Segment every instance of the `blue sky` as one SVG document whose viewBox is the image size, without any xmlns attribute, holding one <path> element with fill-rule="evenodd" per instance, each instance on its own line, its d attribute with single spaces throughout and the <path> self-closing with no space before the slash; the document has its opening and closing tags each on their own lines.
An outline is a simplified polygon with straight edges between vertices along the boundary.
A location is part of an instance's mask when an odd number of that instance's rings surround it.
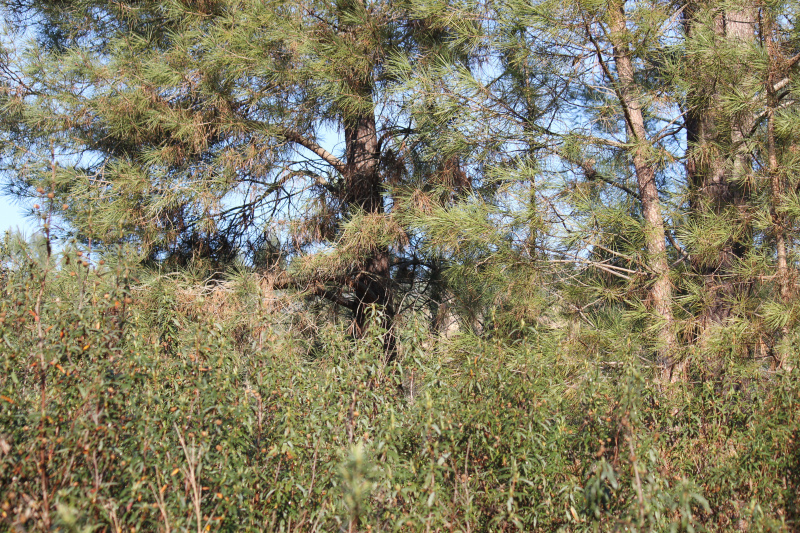
<svg viewBox="0 0 800 533">
<path fill-rule="evenodd" d="M 19 228 L 27 235 L 31 234 L 33 228 L 30 220 L 24 217 L 24 207 L 12 198 L 8 196 L 0 194 L 0 236 L 7 230 Z"/>
</svg>

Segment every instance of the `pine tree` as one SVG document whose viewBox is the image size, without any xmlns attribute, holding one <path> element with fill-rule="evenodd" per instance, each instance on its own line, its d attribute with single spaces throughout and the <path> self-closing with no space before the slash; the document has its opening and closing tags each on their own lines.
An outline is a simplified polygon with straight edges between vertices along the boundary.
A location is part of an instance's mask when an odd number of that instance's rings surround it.
<svg viewBox="0 0 800 533">
<path fill-rule="evenodd" d="M 797 9 L 792 2 L 764 3 L 736 1 L 732 2 L 690 2 L 682 13 L 686 55 L 682 76 L 688 89 L 684 108 L 688 149 L 686 162 L 691 222 L 685 232 L 686 245 L 691 251 L 691 263 L 700 287 L 693 300 L 698 326 L 699 343 L 704 350 L 727 350 L 726 328 L 737 330 L 744 320 L 752 322 L 756 343 L 773 346 L 776 333 L 764 324 L 754 311 L 753 296 L 763 297 L 776 290 L 785 303 L 790 291 L 788 221 L 779 211 L 786 200 L 782 176 L 788 175 L 789 159 L 779 162 L 774 123 L 780 119 L 777 107 L 787 108 L 793 104 L 791 98 L 792 72 L 800 56 L 795 55 L 792 20 L 784 15 Z M 777 283 L 765 282 L 764 268 L 775 269 Z M 786 321 L 779 320 L 783 325 L 778 336 L 787 337 Z M 786 128 L 791 121 L 788 113 L 782 116 Z"/>
<path fill-rule="evenodd" d="M 738 337 L 743 355 L 754 353 L 752 347 L 778 338 L 768 324 L 782 324 L 778 337 L 789 335 L 792 245 L 786 179 L 794 162 L 780 146 L 792 132 L 792 78 L 797 63 L 792 18 L 782 15 L 797 9 L 793 2 L 764 5 L 741 2 L 693 2 L 686 6 L 665 2 L 545 2 L 496 2 L 483 11 L 483 33 L 462 37 L 484 43 L 484 64 L 474 70 L 454 69 L 444 60 L 439 71 L 417 75 L 418 93 L 431 95 L 424 108 L 441 152 L 456 154 L 467 166 L 483 168 L 482 182 L 501 184 L 492 195 L 488 212 L 510 224 L 498 226 L 498 236 L 520 234 L 515 221 L 528 218 L 530 235 L 507 246 L 488 245 L 474 260 L 485 268 L 492 256 L 508 273 L 528 261 L 533 269 L 567 263 L 595 272 L 585 280 L 592 289 L 573 304 L 583 322 L 592 323 L 582 315 L 588 309 L 638 309 L 642 300 L 654 320 L 647 321 L 659 347 L 663 379 L 680 379 L 686 369 L 684 358 L 697 350 L 712 359 Z M 442 212 L 428 218 L 430 230 L 443 240 Z M 777 293 L 782 304 L 768 303 L 768 318 L 757 309 Z M 556 275 L 574 281 L 575 271 L 568 269 Z M 574 292 L 575 284 L 569 283 L 561 296 Z M 775 122 L 787 134 L 775 136 Z M 512 203 L 497 212 L 504 198 Z"/>
<path fill-rule="evenodd" d="M 666 378 L 674 365 L 676 345 L 669 261 L 676 253 L 668 248 L 659 182 L 677 145 L 670 120 L 656 116 L 655 107 L 665 100 L 667 110 L 677 111 L 673 94 L 653 81 L 653 64 L 669 57 L 662 28 L 672 14 L 668 7 L 656 2 L 642 2 L 629 9 L 625 3 L 544 2 L 503 2 L 492 5 L 486 16 L 485 33 L 464 38 L 483 39 L 487 50 L 482 70 L 453 69 L 443 60 L 441 72 L 417 77 L 417 83 L 429 80 L 418 92 L 432 94 L 430 106 L 438 106 L 431 116 L 445 119 L 437 123 L 438 131 L 457 130 L 440 136 L 441 151 L 455 153 L 469 165 L 483 168 L 486 183 L 502 183 L 491 203 L 497 206 L 505 197 L 508 210 L 493 213 L 497 220 L 509 220 L 498 231 L 508 232 L 510 246 L 491 245 L 484 251 L 513 271 L 526 262 L 535 270 L 549 263 L 551 272 L 568 263 L 581 270 L 588 265 L 601 277 L 609 273 L 645 290 L 643 297 L 655 322 L 653 340 Z M 621 237 L 635 243 L 633 248 L 612 250 L 613 230 L 623 224 L 635 232 Z M 574 280 L 575 269 L 562 269 L 560 276 Z M 438 214 L 430 219 L 429 230 L 439 228 Z M 528 220 L 527 232 L 519 227 L 520 220 Z M 606 301 L 602 293 L 588 300 Z M 487 259 L 479 253 L 478 262 L 485 266 Z M 453 109 L 464 109 L 452 121 Z M 525 235 L 514 243 L 512 235 Z M 599 257 L 611 250 L 612 257 Z M 599 185 L 610 185 L 604 192 Z M 529 199 L 520 203 L 521 194 Z"/>
<path fill-rule="evenodd" d="M 692 2 L 682 14 L 689 53 L 687 73 L 695 78 L 686 100 L 686 134 L 690 150 L 687 157 L 687 175 L 691 189 L 690 198 L 692 213 L 700 219 L 721 220 L 738 228 L 723 242 L 718 243 L 716 251 L 704 250 L 702 244 L 694 247 L 693 266 L 703 279 L 703 284 L 708 292 L 707 305 L 700 318 L 701 327 L 704 331 L 713 323 L 719 323 L 728 318 L 737 283 L 732 276 L 735 262 L 743 257 L 751 244 L 752 234 L 745 217 L 740 216 L 748 203 L 749 188 L 747 181 L 749 165 L 745 137 L 753 125 L 753 117 L 748 113 L 733 115 L 724 111 L 725 93 L 753 86 L 753 74 L 749 67 L 752 57 L 751 50 L 755 40 L 756 8 L 751 5 L 738 7 L 721 5 L 717 2 Z"/>
<path fill-rule="evenodd" d="M 34 18 L 38 43 L 4 75 L 5 161 L 17 194 L 43 187 L 64 198 L 69 226 L 92 243 L 135 241 L 154 263 L 202 255 L 223 263 L 244 253 L 252 264 L 262 259 L 292 266 L 274 280 L 277 287 L 298 287 L 351 311 L 353 333 L 362 335 L 373 312 L 387 331 L 399 310 L 396 289 L 428 296 L 430 317 L 438 315 L 440 299 L 458 301 L 465 322 L 477 332 L 517 321 L 572 319 L 600 329 L 593 316 L 621 316 L 642 331 L 664 381 L 682 376 L 687 353 L 721 354 L 731 335 L 786 350 L 797 314 L 793 309 L 796 217 L 794 83 L 799 58 L 793 18 L 797 3 L 636 1 L 368 2 L 257 3 L 241 0 L 109 3 L 5 2 L 7 11 Z M 62 166 L 53 174 L 50 163 L 56 156 Z"/>
<path fill-rule="evenodd" d="M 6 11 L 32 22 L 38 37 L 20 68 L 30 87 L 6 78 L 5 114 L 10 133 L 6 160 L 16 194 L 33 194 L 39 186 L 55 192 L 65 202 L 68 226 L 96 246 L 133 240 L 152 261 L 182 263 L 194 256 L 210 257 L 219 265 L 238 256 L 283 242 L 282 254 L 298 258 L 308 253 L 300 268 L 275 280 L 278 286 L 303 288 L 352 311 L 354 335 L 363 335 L 372 307 L 379 311 L 384 329 L 390 329 L 394 313 L 392 270 L 404 236 L 389 220 L 389 187 L 414 174 L 425 180 L 430 165 L 417 170 L 406 141 L 415 131 L 399 101 L 387 63 L 403 56 L 418 62 L 446 44 L 447 25 L 433 26 L 402 4 L 349 0 L 307 3 L 222 0 L 105 3 L 85 0 L 80 2 L 6 2 Z M 56 180 L 37 169 L 53 154 L 62 162 Z M 319 247 L 340 243 L 332 254 Z"/>
</svg>

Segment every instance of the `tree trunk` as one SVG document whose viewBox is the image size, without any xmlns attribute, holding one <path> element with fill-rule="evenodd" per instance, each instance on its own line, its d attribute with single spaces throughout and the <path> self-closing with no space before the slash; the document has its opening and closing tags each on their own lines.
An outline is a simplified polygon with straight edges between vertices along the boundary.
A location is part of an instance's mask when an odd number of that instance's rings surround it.
<svg viewBox="0 0 800 533">
<path fill-rule="evenodd" d="M 384 212 L 382 190 L 382 180 L 379 169 L 380 158 L 378 137 L 374 114 L 345 118 L 344 125 L 346 162 L 343 175 L 344 181 L 342 199 L 345 209 L 359 208 L 368 214 L 380 214 Z M 381 247 L 371 255 L 354 275 L 350 285 L 356 297 L 356 305 L 352 330 L 355 337 L 360 338 L 366 333 L 371 308 L 380 313 L 378 322 L 385 331 L 384 343 L 387 359 L 391 360 L 395 357 L 396 343 L 393 331 L 394 311 L 391 300 L 390 281 L 390 258 L 388 249 Z"/>
<path fill-rule="evenodd" d="M 780 297 L 783 303 L 788 303 L 790 295 L 785 225 L 784 216 L 778 211 L 777 206 L 781 203 L 784 192 L 784 180 L 779 166 L 774 116 L 779 102 L 778 92 L 775 88 L 782 76 L 782 63 L 778 46 L 773 35 L 773 19 L 768 15 L 764 21 L 765 31 L 765 39 L 770 62 L 769 71 L 766 83 L 767 105 L 767 140 L 768 166 L 771 189 L 771 201 L 770 210 L 773 233 L 775 241 L 779 290 Z M 783 366 L 789 354 L 785 343 L 781 343 L 781 339 L 786 339 L 789 334 L 789 328 L 785 325 L 781 328 L 775 356 L 777 366 Z"/>
<path fill-rule="evenodd" d="M 673 329 L 672 298 L 672 286 L 670 281 L 663 220 L 655 177 L 655 170 L 650 163 L 648 152 L 651 146 L 648 140 L 644 117 L 635 82 L 633 63 L 628 43 L 624 2 L 617 0 L 610 5 L 610 37 L 614 52 L 614 59 L 617 73 L 616 92 L 625 116 L 628 142 L 634 146 L 632 154 L 645 226 L 648 266 L 654 277 L 649 296 L 654 311 L 662 322 L 659 337 L 659 360 L 662 370 L 662 381 L 668 381 L 672 375 L 676 345 Z"/>
<path fill-rule="evenodd" d="M 340 170 L 343 180 L 340 196 L 343 212 L 361 210 L 368 215 L 384 214 L 382 190 L 383 180 L 380 171 L 380 146 L 376 124 L 373 101 L 374 82 L 371 67 L 364 70 L 345 70 L 340 74 L 347 85 L 352 98 L 360 100 L 358 108 L 367 110 L 359 112 L 342 109 L 341 115 L 345 144 L 345 159 L 344 168 Z M 386 332 L 384 336 L 384 348 L 388 362 L 395 357 L 396 345 L 393 329 L 395 312 L 391 299 L 391 275 L 389 250 L 385 247 L 380 247 L 357 266 L 358 270 L 347 274 L 346 283 L 355 295 L 354 317 L 351 329 L 354 336 L 359 339 L 364 336 L 368 327 L 372 310 L 378 313 L 378 323 Z M 353 45 L 353 54 L 372 54 L 369 50 L 363 48 L 363 41 L 359 34 L 363 29 L 346 15 L 364 16 L 369 10 L 365 0 L 345 0 L 338 3 L 340 36 Z"/>
<path fill-rule="evenodd" d="M 732 224 L 739 224 L 748 199 L 746 181 L 750 168 L 746 138 L 754 123 L 752 115 L 744 114 L 735 118 L 726 117 L 723 112 L 721 91 L 724 83 L 734 83 L 748 75 L 748 66 L 743 62 L 726 64 L 724 73 L 715 71 L 706 64 L 698 64 L 692 74 L 696 88 L 688 93 L 685 123 L 689 149 L 686 166 L 690 188 L 690 208 L 694 217 L 712 213 L 716 216 L 733 216 Z M 706 343 L 710 326 L 722 323 L 730 316 L 732 301 L 745 287 L 733 279 L 733 270 L 736 262 L 745 255 L 751 244 L 750 231 L 740 230 L 713 256 L 701 253 L 692 254 L 692 267 L 702 280 L 707 303 L 700 315 L 700 343 Z M 754 39 L 757 11 L 754 7 L 720 12 L 713 17 L 713 30 L 719 46 L 726 47 L 749 43 Z M 698 0 L 690 3 L 684 13 L 684 27 L 688 39 L 703 23 L 700 16 L 702 9 L 716 9 L 714 1 Z"/>
</svg>

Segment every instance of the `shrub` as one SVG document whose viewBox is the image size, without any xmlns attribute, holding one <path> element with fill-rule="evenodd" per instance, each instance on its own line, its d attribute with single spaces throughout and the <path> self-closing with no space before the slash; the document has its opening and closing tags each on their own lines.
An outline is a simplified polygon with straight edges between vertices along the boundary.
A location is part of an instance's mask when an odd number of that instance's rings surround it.
<svg viewBox="0 0 800 533">
<path fill-rule="evenodd" d="M 0 506 L 3 528 L 33 531 L 377 531 L 788 530 L 798 521 L 800 392 L 797 369 L 747 381 L 719 378 L 657 390 L 636 354 L 634 337 L 587 344 L 577 357 L 577 346 L 594 338 L 529 326 L 510 341 L 462 334 L 446 341 L 409 322 L 399 336 L 402 356 L 394 365 L 382 365 L 380 330 L 356 342 L 334 323 L 315 331 L 315 357 L 309 357 L 310 340 L 286 328 L 286 307 L 272 307 L 248 274 L 238 273 L 221 286 L 198 283 L 197 279 L 144 273 L 107 252 L 105 264 L 88 264 L 71 249 L 56 257 L 37 256 L 31 245 L 12 253 L 6 243 L 0 300 L 2 356 L 0 379 Z"/>
</svg>

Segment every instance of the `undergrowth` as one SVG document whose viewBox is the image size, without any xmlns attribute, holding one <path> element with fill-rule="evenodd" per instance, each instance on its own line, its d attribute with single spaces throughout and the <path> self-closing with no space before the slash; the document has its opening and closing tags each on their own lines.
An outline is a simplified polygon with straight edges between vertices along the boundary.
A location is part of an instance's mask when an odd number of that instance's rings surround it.
<svg viewBox="0 0 800 533">
<path fill-rule="evenodd" d="M 512 336 L 434 335 L 421 323 L 406 322 L 398 334 L 400 355 L 396 363 L 384 365 L 379 327 L 366 339 L 354 342 L 337 323 L 302 323 L 257 276 L 240 272 L 220 281 L 142 271 L 124 263 L 125 252 L 92 263 L 71 248 L 56 258 L 30 246 L 11 251 L 6 241 L 0 298 L 0 528 L 15 531 L 670 531 L 789 531 L 797 528 L 800 485 L 800 388 L 797 370 L 765 372 L 759 379 L 709 372 L 692 381 L 661 390 L 651 380 L 653 371 L 639 355 L 635 333 L 618 328 L 612 343 L 569 328 L 528 325 Z"/>
</svg>

